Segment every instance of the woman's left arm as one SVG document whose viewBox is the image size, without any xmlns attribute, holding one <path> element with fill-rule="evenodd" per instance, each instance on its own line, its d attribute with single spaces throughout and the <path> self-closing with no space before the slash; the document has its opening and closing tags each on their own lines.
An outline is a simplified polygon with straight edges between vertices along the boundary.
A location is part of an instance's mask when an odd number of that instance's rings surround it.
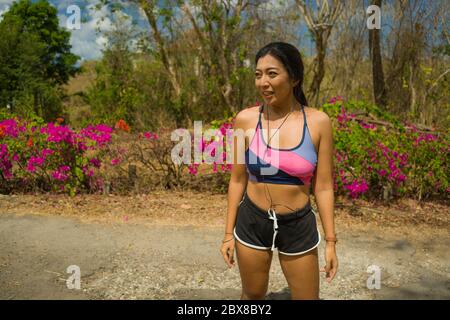
<svg viewBox="0 0 450 320">
<path fill-rule="evenodd" d="M 313 179 L 313 192 L 317 206 L 325 235 L 326 242 L 325 255 L 326 265 L 322 271 L 326 272 L 328 283 L 333 279 L 336 273 L 338 264 L 335 249 L 336 242 L 333 241 L 336 237 L 334 221 L 334 188 L 333 173 L 334 169 L 333 156 L 333 152 L 334 148 L 332 126 L 331 120 L 327 114 L 321 111 L 317 115 L 320 134 L 318 157 L 317 165 L 315 175 Z"/>
</svg>

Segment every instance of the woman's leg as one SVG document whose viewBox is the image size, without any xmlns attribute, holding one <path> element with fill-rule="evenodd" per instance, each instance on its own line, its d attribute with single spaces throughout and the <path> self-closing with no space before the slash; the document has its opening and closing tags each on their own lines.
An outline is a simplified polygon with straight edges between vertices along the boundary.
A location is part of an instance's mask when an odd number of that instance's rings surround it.
<svg viewBox="0 0 450 320">
<path fill-rule="evenodd" d="M 291 291 L 291 299 L 296 300 L 308 300 L 319 299 L 319 276 L 318 253 L 317 248 L 312 250 L 301 255 L 292 256 L 281 254 L 279 256 L 280 264 Z"/>
<path fill-rule="evenodd" d="M 272 257 L 272 251 L 268 250 L 260 250 L 251 248 L 244 245 L 237 241 L 236 242 L 236 253 L 242 284 L 242 293 L 241 300 L 264 300 L 268 288 L 269 274 Z"/>
</svg>

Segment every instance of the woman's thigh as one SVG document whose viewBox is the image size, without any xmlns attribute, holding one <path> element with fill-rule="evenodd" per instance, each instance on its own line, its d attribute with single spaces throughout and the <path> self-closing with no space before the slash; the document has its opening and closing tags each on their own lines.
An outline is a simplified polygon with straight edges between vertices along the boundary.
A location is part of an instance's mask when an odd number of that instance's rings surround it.
<svg viewBox="0 0 450 320">
<path fill-rule="evenodd" d="M 300 255 L 294 256 L 279 254 L 279 258 L 282 269 L 291 290 L 291 298 L 295 300 L 300 299 L 319 299 L 319 280 L 318 250 L 317 248 Z"/>
<path fill-rule="evenodd" d="M 242 244 L 238 241 L 236 241 L 236 255 L 242 283 L 243 294 L 243 298 L 252 299 L 262 299 L 264 298 L 268 288 L 269 274 L 272 258 L 272 251 L 268 250 L 260 250 L 251 248 Z"/>
</svg>

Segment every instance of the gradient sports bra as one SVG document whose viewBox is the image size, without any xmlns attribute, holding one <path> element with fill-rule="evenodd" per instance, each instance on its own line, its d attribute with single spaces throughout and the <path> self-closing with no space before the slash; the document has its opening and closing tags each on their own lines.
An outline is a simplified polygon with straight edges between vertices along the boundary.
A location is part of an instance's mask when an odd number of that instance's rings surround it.
<svg viewBox="0 0 450 320">
<path fill-rule="evenodd" d="M 250 181 L 254 181 L 266 183 L 294 185 L 310 185 L 316 167 L 317 159 L 317 155 L 307 126 L 304 108 L 302 105 L 302 110 L 304 121 L 302 139 L 298 145 L 289 149 L 278 149 L 267 145 L 264 140 L 262 128 L 261 117 L 263 106 L 260 107 L 259 118 L 255 133 L 248 148 L 245 153 L 246 166 Z"/>
</svg>

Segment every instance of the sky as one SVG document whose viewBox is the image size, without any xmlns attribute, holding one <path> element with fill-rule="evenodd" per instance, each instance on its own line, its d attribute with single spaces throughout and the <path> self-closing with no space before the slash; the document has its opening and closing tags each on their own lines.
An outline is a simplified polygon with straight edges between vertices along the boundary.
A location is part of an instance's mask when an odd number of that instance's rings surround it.
<svg viewBox="0 0 450 320">
<path fill-rule="evenodd" d="M 110 31 L 113 26 L 112 22 L 107 15 L 107 8 L 103 7 L 99 10 L 94 10 L 95 5 L 100 1 L 96 0 L 92 1 L 84 0 L 48 0 L 52 5 L 57 8 L 59 21 L 62 27 L 66 27 L 68 18 L 74 13 L 72 12 L 67 13 L 68 6 L 77 5 L 80 9 L 82 18 L 79 30 L 70 30 L 72 34 L 70 42 L 72 46 L 72 52 L 80 56 L 82 60 L 89 60 L 102 58 L 102 50 L 107 42 L 107 38 L 97 31 L 98 26 L 102 31 Z M 125 0 L 122 2 L 123 8 L 122 15 L 128 16 L 131 25 L 131 19 L 139 26 L 143 28 L 147 28 L 148 24 L 142 11 L 136 6 Z M 0 0 L 0 20 L 3 13 L 7 11 L 15 0 Z"/>
<path fill-rule="evenodd" d="M 100 59 L 102 55 L 102 50 L 107 43 L 107 39 L 101 32 L 97 32 L 98 27 L 103 32 L 112 31 L 113 25 L 108 14 L 109 10 L 105 5 L 99 10 L 93 9 L 99 2 L 99 0 L 48 0 L 57 10 L 61 27 L 66 27 L 68 18 L 73 14 L 66 10 L 72 5 L 77 5 L 80 9 L 82 18 L 81 23 L 81 28 L 78 30 L 70 30 L 72 34 L 71 38 L 72 52 L 81 57 L 81 62 L 85 60 Z M 148 22 L 143 11 L 136 5 L 127 0 L 114 0 L 121 2 L 123 9 L 120 14 L 128 18 L 129 24 L 133 21 L 135 25 L 144 30 L 150 30 Z M 299 26 L 299 38 L 304 40 L 295 45 L 303 45 L 307 55 L 312 55 L 314 50 L 312 40 L 305 37 L 306 31 L 306 26 L 302 21 Z M 0 0 L 0 21 L 2 14 L 8 10 L 11 5 L 15 0 Z M 278 0 L 258 0 L 267 2 L 269 11 L 271 6 L 276 6 L 280 5 Z M 382 25 L 389 21 L 390 17 L 382 16 Z M 442 1 L 430 2 L 436 4 L 439 8 Z M 364 4 L 362 8 L 370 2 L 367 0 L 363 0 Z M 382 28 L 387 33 L 388 28 Z M 308 0 L 314 3 L 316 1 Z M 395 0 L 387 0 L 390 2 Z"/>
</svg>

